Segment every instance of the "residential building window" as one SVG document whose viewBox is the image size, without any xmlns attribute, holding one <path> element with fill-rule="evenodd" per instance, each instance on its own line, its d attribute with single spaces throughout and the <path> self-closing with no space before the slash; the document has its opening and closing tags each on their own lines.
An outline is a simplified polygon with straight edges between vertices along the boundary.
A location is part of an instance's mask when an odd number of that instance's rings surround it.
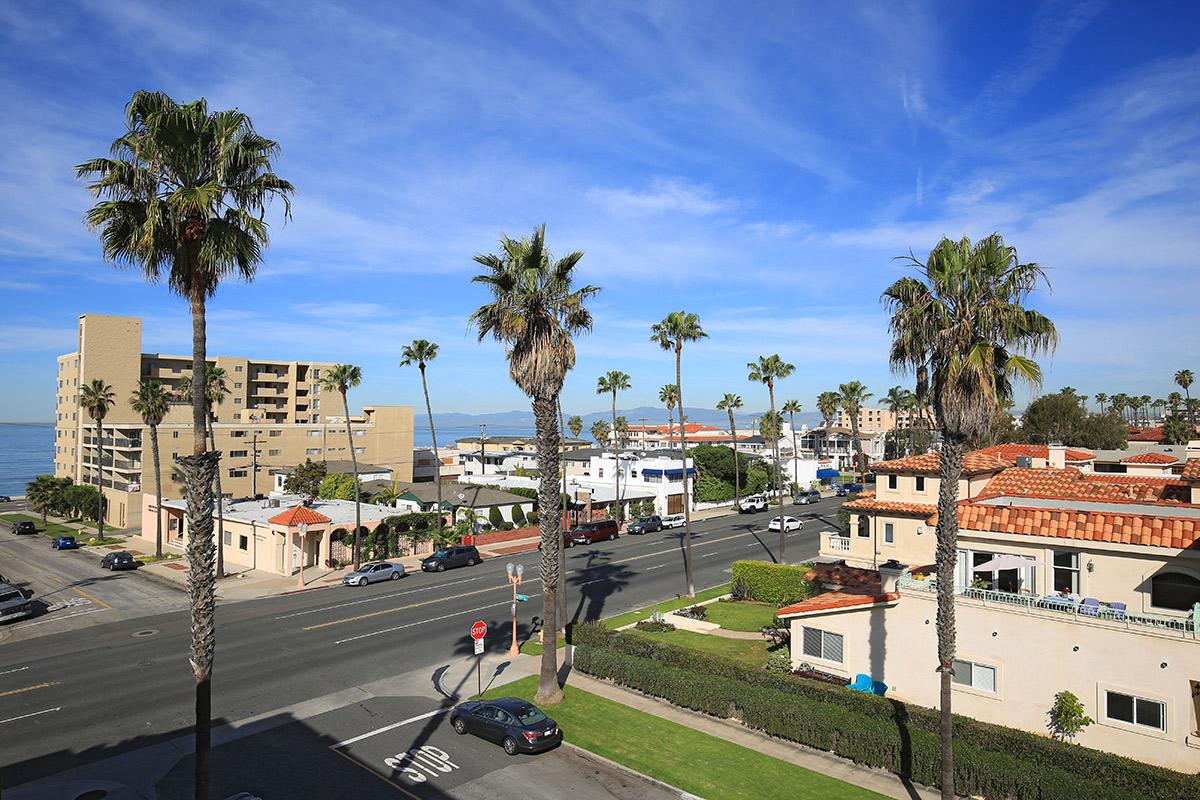
<svg viewBox="0 0 1200 800">
<path fill-rule="evenodd" d="M 1154 607 L 1184 611 L 1190 611 L 1196 603 L 1200 603 L 1200 579 L 1186 574 L 1174 572 L 1165 572 L 1151 577 L 1151 603 Z"/>
<path fill-rule="evenodd" d="M 246 477 L 249 472 L 245 469 L 229 469 L 229 477 L 232 478 Z"/>
<path fill-rule="evenodd" d="M 353 449 L 356 454 L 364 454 L 366 449 L 365 447 L 357 447 Z"/>
<path fill-rule="evenodd" d="M 894 544 L 894 524 L 889 522 L 884 524 L 884 542 L 887 544 Z"/>
<path fill-rule="evenodd" d="M 244 458 L 248 456 L 248 450 L 242 449 L 244 450 L 232 450 L 228 453 L 230 458 Z"/>
<path fill-rule="evenodd" d="M 1166 732 L 1166 707 L 1163 702 L 1107 690 L 1105 690 L 1105 715 L 1108 720 L 1149 728 L 1162 732 Z"/>
<path fill-rule="evenodd" d="M 244 438 L 247 432 L 243 430 L 236 430 L 230 432 L 230 438 Z"/>
<path fill-rule="evenodd" d="M 892 474 L 888 475 L 887 482 L 887 487 L 889 490 L 893 490 L 897 489 L 898 481 L 898 475 Z"/>
<path fill-rule="evenodd" d="M 643 475 L 643 481 L 650 483 L 662 483 L 662 475 Z"/>
<path fill-rule="evenodd" d="M 242 405 L 242 398 L 234 398 L 234 404 L 237 405 Z"/>
<path fill-rule="evenodd" d="M 996 671 L 994 667 L 977 663 L 955 659 L 953 663 L 952 683 L 994 693 L 996 689 Z"/>
<path fill-rule="evenodd" d="M 241 415 L 240 412 L 233 414 L 233 418 L 236 422 L 237 421 L 241 419 Z"/>
<path fill-rule="evenodd" d="M 172 431 L 172 438 L 174 439 L 178 439 L 179 437 L 179 431 L 175 430 L 177 431 Z"/>
<path fill-rule="evenodd" d="M 1079 569 L 1080 553 L 1073 551 L 1055 551 L 1053 561 L 1053 588 L 1055 592 L 1075 594 L 1079 594 Z"/>
<path fill-rule="evenodd" d="M 235 389 L 239 389 L 243 388 L 242 383 L 238 382 L 235 382 L 234 387 Z"/>
<path fill-rule="evenodd" d="M 315 380 L 319 380 L 321 376 L 321 370 L 315 367 L 312 371 L 312 378 Z M 319 386 L 318 389 L 319 391 Z"/>
<path fill-rule="evenodd" d="M 922 494 L 925 490 L 925 476 L 915 476 L 915 491 Z"/>
<path fill-rule="evenodd" d="M 321 435 L 321 431 L 317 429 L 311 429 L 306 432 L 309 437 L 315 437 Z"/>
<path fill-rule="evenodd" d="M 869 517 L 864 514 L 858 516 L 857 527 L 857 532 L 859 537 L 866 538 L 870 536 L 869 521 Z"/>
<path fill-rule="evenodd" d="M 367 431 L 364 429 L 352 429 L 352 435 L 361 437 L 366 435 Z"/>
<path fill-rule="evenodd" d="M 268 435 L 271 437 L 278 437 L 281 435 L 281 431 L 275 430 L 271 430 Z"/>
<path fill-rule="evenodd" d="M 230 531 L 224 531 L 223 543 L 226 545 L 230 545 L 232 541 L 232 535 Z"/>
<path fill-rule="evenodd" d="M 245 535 L 239 535 L 239 549 L 243 551 L 248 551 L 248 537 Z"/>
<path fill-rule="evenodd" d="M 598 473 L 597 477 L 600 478 L 604 478 L 604 471 L 603 467 L 599 467 L 601 468 L 598 468 Z"/>
<path fill-rule="evenodd" d="M 843 638 L 841 634 L 834 633 L 811 627 L 803 627 L 802 652 L 806 656 L 839 663 L 843 662 Z"/>
<path fill-rule="evenodd" d="M 237 365 L 233 368 L 235 372 L 243 372 L 243 366 L 241 365 Z M 240 387 L 240 384 L 237 385 Z"/>
<path fill-rule="evenodd" d="M 321 454 L 321 448 L 306 448 L 306 455 L 310 456 L 319 455 Z"/>
<path fill-rule="evenodd" d="M 318 410 L 320 407 L 320 401 L 318 398 L 314 398 L 311 402 L 311 405 L 314 410 Z"/>
<path fill-rule="evenodd" d="M 269 456 L 279 456 L 282 450 L 278 449 L 271 449 L 267 452 Z"/>
</svg>

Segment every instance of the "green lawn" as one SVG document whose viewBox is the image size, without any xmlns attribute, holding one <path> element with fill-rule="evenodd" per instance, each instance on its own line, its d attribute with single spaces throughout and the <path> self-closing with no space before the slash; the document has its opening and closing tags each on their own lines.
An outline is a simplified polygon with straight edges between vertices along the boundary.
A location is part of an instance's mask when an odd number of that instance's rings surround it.
<svg viewBox="0 0 1200 800">
<path fill-rule="evenodd" d="M 22 514 L 6 514 L 0 515 L 0 519 L 10 522 L 27 521 L 33 521 L 39 533 L 51 537 L 56 537 L 62 535 L 80 536 L 80 531 L 58 523 L 52 522 L 48 522 L 43 528 L 40 517 L 38 517 Z"/>
<path fill-rule="evenodd" d="M 717 624 L 725 629 L 737 631 L 756 632 L 773 620 L 777 609 L 769 604 L 746 601 L 715 602 L 706 606 L 707 612 L 706 620 Z"/>
<path fill-rule="evenodd" d="M 733 639 L 681 630 L 658 633 L 630 629 L 627 633 L 666 642 L 678 646 L 730 658 L 750 668 L 759 668 L 765 665 L 768 659 L 770 643 L 766 640 Z"/>
<path fill-rule="evenodd" d="M 544 709 L 562 726 L 566 741 L 708 800 L 824 800 L 831 797 L 843 800 L 877 800 L 883 796 L 826 776 L 598 696 L 567 685 L 563 703 Z M 517 696 L 532 700 L 538 678 L 531 676 L 486 692 L 484 697 Z"/>
<path fill-rule="evenodd" d="M 607 627 L 614 629 L 649 618 L 654 610 L 665 613 L 677 610 L 707 600 L 728 594 L 730 590 L 730 584 L 726 583 L 716 587 L 697 592 L 694 600 L 685 597 L 668 600 L 655 605 L 629 612 L 602 620 Z"/>
</svg>

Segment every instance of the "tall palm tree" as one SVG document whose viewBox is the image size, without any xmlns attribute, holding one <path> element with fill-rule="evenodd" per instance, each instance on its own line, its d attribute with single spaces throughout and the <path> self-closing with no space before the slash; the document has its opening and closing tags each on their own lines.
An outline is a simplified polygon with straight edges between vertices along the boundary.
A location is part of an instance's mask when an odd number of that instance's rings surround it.
<svg viewBox="0 0 1200 800">
<path fill-rule="evenodd" d="M 598 419 L 594 421 L 590 428 L 590 433 L 593 438 L 601 448 L 605 447 L 609 441 L 612 431 L 610 424 L 603 420 Z"/>
<path fill-rule="evenodd" d="M 1127 421 L 1124 412 L 1128 404 L 1128 396 L 1124 393 L 1116 393 L 1112 395 L 1110 402 L 1112 410 L 1117 413 L 1121 417 L 1123 421 Z"/>
<path fill-rule="evenodd" d="M 1195 425 L 1194 415 L 1190 395 L 1190 387 L 1194 381 L 1194 376 L 1192 370 L 1188 369 L 1181 369 L 1174 374 L 1174 383 L 1184 390 L 1186 398 L 1185 405 L 1188 411 L 1188 422 Z"/>
<path fill-rule="evenodd" d="M 531 399 L 535 419 L 539 473 L 539 522 L 542 546 L 541 567 L 544 631 L 556 631 L 558 574 L 562 541 L 560 511 L 562 499 L 558 485 L 561 453 L 556 411 L 566 373 L 575 366 L 576 355 L 572 337 L 591 330 L 592 316 L 584 303 L 600 290 L 595 286 L 574 287 L 575 268 L 584 255 L 578 250 L 555 261 L 545 245 L 545 224 L 523 239 L 500 237 L 501 254 L 477 255 L 474 260 L 487 271 L 472 278 L 489 289 L 494 299 L 471 314 L 470 323 L 477 329 L 480 340 L 489 336 L 505 344 L 511 380 Z M 557 680 L 557 650 L 552 645 L 543 648 L 536 703 L 559 703 L 563 696 Z"/>
<path fill-rule="evenodd" d="M 599 377 L 597 384 L 597 394 L 611 394 L 611 405 L 614 463 L 614 508 L 613 520 L 619 520 L 616 512 L 620 505 L 619 477 L 620 473 L 620 464 L 619 439 L 621 432 L 616 412 L 617 392 L 630 389 L 630 375 L 618 370 L 613 370 Z"/>
<path fill-rule="evenodd" d="M 716 406 L 717 410 L 724 410 L 728 414 L 733 445 L 735 476 L 735 488 L 734 506 L 735 510 L 740 506 L 740 471 L 737 430 L 734 415 L 735 411 L 744 407 L 741 397 L 733 393 L 726 393 Z"/>
<path fill-rule="evenodd" d="M 419 369 L 430 428 L 435 463 L 435 467 L 438 471 L 435 476 L 437 505 L 436 528 L 438 541 L 441 541 L 443 533 L 443 509 L 442 486 L 440 475 L 440 459 L 426 376 L 427 364 L 437 358 L 439 345 L 424 339 L 415 339 L 408 345 L 404 346 L 399 366 L 409 366 L 415 363 Z"/>
<path fill-rule="evenodd" d="M 567 428 L 571 433 L 574 438 L 578 438 L 581 434 L 583 429 L 583 423 L 582 418 L 578 415 L 573 415 L 568 418 L 566 424 Z"/>
<path fill-rule="evenodd" d="M 673 410 L 677 403 L 678 389 L 675 384 L 666 384 L 660 388 L 659 399 L 665 406 L 668 412 L 668 418 L 667 439 L 668 449 L 671 449 L 673 438 Z"/>
<path fill-rule="evenodd" d="M 1170 412 L 1170 413 L 1175 414 L 1179 413 L 1179 410 L 1183 407 L 1184 399 L 1183 395 L 1176 391 L 1172 391 L 1166 398 Z"/>
<path fill-rule="evenodd" d="M 817 408 L 822 416 L 822 425 L 825 431 L 826 445 L 826 455 L 828 455 L 828 432 L 830 427 L 837 412 L 839 404 L 837 392 L 823 391 L 818 395 L 816 403 Z"/>
<path fill-rule="evenodd" d="M 675 354 L 676 377 L 675 392 L 680 414 L 680 453 L 683 471 L 682 496 L 685 518 L 685 568 L 688 596 L 695 597 L 694 577 L 692 565 L 689 486 L 690 479 L 687 464 L 686 430 L 682 392 L 681 356 L 684 344 L 696 342 L 709 336 L 702 328 L 697 314 L 684 311 L 675 311 L 669 313 L 662 321 L 652 325 L 650 340 L 660 345 L 662 349 Z"/>
<path fill-rule="evenodd" d="M 1040 386 L 1041 370 L 1031 356 L 1053 350 L 1058 336 L 1051 320 L 1022 304 L 1046 276 L 1037 263 L 1020 263 L 1015 250 L 996 233 L 973 245 L 968 239 L 939 241 L 924 264 L 911 255 L 906 257 L 920 276 L 899 278 L 881 297 L 891 316 L 889 327 L 892 338 L 889 363 L 898 371 L 917 370 L 919 394 L 929 393 L 942 437 L 936 542 L 937 621 L 941 727 L 941 792 L 944 800 L 955 798 L 952 740 L 951 685 L 955 653 L 954 578 L 958 534 L 957 501 L 965 443 L 986 433 L 992 425 L 999 399 L 1011 397 L 1013 379 Z"/>
<path fill-rule="evenodd" d="M 748 380 L 765 384 L 769 392 L 770 416 L 771 420 L 777 420 L 774 395 L 775 381 L 788 377 L 794 370 L 794 365 L 783 361 L 777 353 L 770 356 L 758 356 L 758 362 L 748 362 Z M 778 495 L 779 516 L 781 520 L 780 529 L 779 558 L 780 563 L 785 563 L 785 553 L 786 535 L 782 524 L 783 510 L 783 502 L 778 435 L 772 438 L 772 448 L 775 465 L 775 484 Z"/>
<path fill-rule="evenodd" d="M 1149 412 L 1151 404 L 1153 400 L 1152 396 L 1148 395 L 1140 395 L 1137 399 L 1142 411 L 1142 415 L 1143 425 L 1149 426 Z"/>
<path fill-rule="evenodd" d="M 1165 413 L 1164 413 L 1167 403 L 1165 399 L 1161 398 L 1157 398 L 1152 401 L 1151 405 L 1157 412 L 1160 419 L 1165 418 Z"/>
<path fill-rule="evenodd" d="M 851 381 L 840 385 L 838 390 L 840 406 L 849 417 L 851 425 L 851 433 L 856 456 L 855 458 L 856 468 L 861 474 L 866 472 L 866 462 L 859 433 L 859 425 L 858 418 L 861 407 L 873 395 L 860 381 Z"/>
<path fill-rule="evenodd" d="M 802 412 L 802 406 L 800 402 L 793 399 L 785 402 L 781 409 L 782 413 L 789 415 L 789 421 L 793 443 L 793 481 L 798 487 L 798 450 L 795 423 L 795 414 Z"/>
<path fill-rule="evenodd" d="M 57 479 L 50 475 L 39 475 L 33 480 L 26 483 L 26 499 L 41 515 L 43 527 L 47 525 L 47 516 L 49 511 L 57 503 L 59 491 L 57 485 Z"/>
<path fill-rule="evenodd" d="M 214 408 L 222 403 L 229 393 L 226 370 L 210 365 L 206 371 L 206 388 L 205 399 L 207 412 L 207 427 L 210 447 L 213 452 L 218 452 L 215 435 L 215 417 Z M 215 574 L 218 579 L 225 577 L 223 562 L 224 539 L 222 490 L 219 468 L 214 473 L 213 479 L 217 513 L 217 541 L 215 563 Z M 179 397 L 185 402 L 192 402 L 192 384 L 191 375 L 181 378 L 178 388 Z"/>
<path fill-rule="evenodd" d="M 103 455 L 103 421 L 116 402 L 112 386 L 99 379 L 94 379 L 80 389 L 79 401 L 81 406 L 97 425 L 97 485 L 98 489 L 97 512 L 98 531 L 97 538 L 104 539 L 104 517 L 103 474 L 104 470 Z"/>
<path fill-rule="evenodd" d="M 130 401 L 131 408 L 140 415 L 150 434 L 154 467 L 156 506 L 160 510 L 162 504 L 161 481 L 161 468 L 159 458 L 158 429 L 170 408 L 170 394 L 159 381 L 151 380 L 141 380 L 132 394 Z M 156 558 L 161 559 L 163 555 L 162 548 L 162 517 L 161 510 L 156 513 Z"/>
<path fill-rule="evenodd" d="M 127 130 L 112 143 L 110 154 L 76 166 L 77 177 L 89 179 L 88 189 L 101 200 L 84 216 L 89 228 L 99 229 L 104 258 L 119 265 L 140 270 L 150 283 L 165 278 L 170 289 L 189 301 L 193 326 L 193 374 L 202 374 L 206 364 L 206 302 L 223 279 L 236 275 L 251 280 L 270 240 L 263 213 L 275 197 L 284 203 L 284 220 L 290 218 L 290 197 L 295 187 L 274 174 L 272 162 L 280 150 L 276 142 L 257 134 L 249 117 L 238 110 L 210 112 L 204 99 L 181 105 L 162 93 L 138 91 L 132 97 L 126 111 Z M 192 622 L 191 663 L 196 686 L 195 797 L 203 799 L 208 796 L 211 719 L 211 675 L 215 644 L 211 474 L 220 456 L 206 453 L 204 397 L 193 399 L 193 454 L 179 460 L 187 482 L 189 590 Z"/>
<path fill-rule="evenodd" d="M 895 415 L 898 423 L 901 414 L 911 408 L 913 402 L 911 391 L 901 386 L 894 386 L 889 389 L 887 394 L 882 398 L 889 410 Z M 902 455 L 907 455 L 908 448 L 906 448 Z M 911 444 L 911 426 L 909 438 Z"/>
<path fill-rule="evenodd" d="M 1100 406 L 1102 416 L 1106 413 L 1106 404 L 1109 398 L 1107 394 L 1102 392 L 1100 392 L 1095 394 L 1095 400 Z"/>
<path fill-rule="evenodd" d="M 347 439 L 352 465 L 354 483 L 355 525 L 353 537 L 353 566 L 356 571 L 360 565 L 360 531 L 361 527 L 360 512 L 361 493 L 358 479 L 357 462 L 350 416 L 350 407 L 348 403 L 348 391 L 361 384 L 362 372 L 360 367 L 348 364 L 337 364 L 323 372 L 321 384 L 326 390 L 339 392 L 342 401 Z M 441 508 L 439 503 L 438 513 L 440 518 Z M 437 487 L 440 494 L 440 480 Z"/>
</svg>

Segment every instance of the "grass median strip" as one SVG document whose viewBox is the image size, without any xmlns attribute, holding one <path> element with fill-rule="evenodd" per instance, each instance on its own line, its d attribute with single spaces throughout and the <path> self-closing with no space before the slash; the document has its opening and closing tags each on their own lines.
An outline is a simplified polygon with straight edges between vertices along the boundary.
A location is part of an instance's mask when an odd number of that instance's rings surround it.
<svg viewBox="0 0 1200 800">
<path fill-rule="evenodd" d="M 567 685 L 563 703 L 543 709 L 562 726 L 566 741 L 708 800 L 814 800 L 834 797 L 844 800 L 878 800 L 881 795 L 641 711 Z M 487 692 L 484 697 L 517 696 L 531 700 L 537 688 L 537 676 L 531 676 Z"/>
<path fill-rule="evenodd" d="M 721 602 L 708 605 L 706 620 L 715 623 L 728 630 L 748 632 L 759 632 L 762 627 L 771 623 L 775 616 L 777 608 L 769 604 L 745 601 Z"/>
</svg>

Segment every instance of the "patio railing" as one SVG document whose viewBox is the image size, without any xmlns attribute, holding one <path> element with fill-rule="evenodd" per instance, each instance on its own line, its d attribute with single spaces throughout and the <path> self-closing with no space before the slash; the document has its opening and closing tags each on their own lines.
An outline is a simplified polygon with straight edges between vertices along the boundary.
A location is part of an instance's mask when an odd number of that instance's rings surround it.
<svg viewBox="0 0 1200 800">
<path fill-rule="evenodd" d="M 996 605 L 1008 608 L 1072 618 L 1080 622 L 1102 621 L 1132 628 L 1148 628 L 1177 633 L 1187 638 L 1200 639 L 1200 603 L 1194 605 L 1189 616 L 1179 617 L 1131 612 L 1106 606 L 1086 606 L 1070 600 L 1047 599 L 1040 596 L 969 587 L 960 587 L 955 590 L 956 596 L 980 602 L 984 605 Z M 936 580 L 932 577 L 920 581 L 904 574 L 898 581 L 898 588 L 903 591 L 913 591 L 931 593 L 936 592 Z"/>
</svg>

